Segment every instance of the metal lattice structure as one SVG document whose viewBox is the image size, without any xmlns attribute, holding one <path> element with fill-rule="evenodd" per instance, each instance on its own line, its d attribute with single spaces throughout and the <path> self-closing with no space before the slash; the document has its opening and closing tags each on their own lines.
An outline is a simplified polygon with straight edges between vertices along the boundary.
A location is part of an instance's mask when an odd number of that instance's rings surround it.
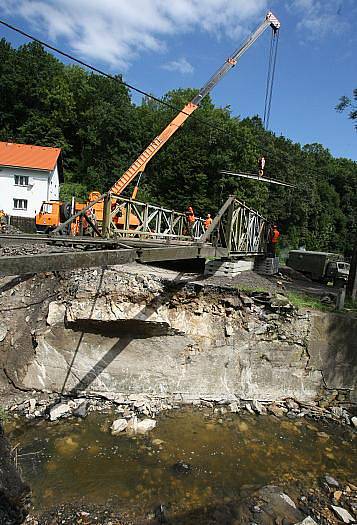
<svg viewBox="0 0 357 525">
<path fill-rule="evenodd" d="M 233 196 L 231 196 L 224 204 L 213 221 L 211 226 L 201 238 L 201 242 L 206 242 L 209 240 L 221 248 L 225 248 L 228 256 L 254 255 L 265 254 L 267 247 L 268 236 L 269 230 L 269 224 L 266 218 L 261 215 L 255 210 L 250 208 Z"/>
<path fill-rule="evenodd" d="M 53 231 L 68 230 L 75 221 L 87 220 L 92 228 L 93 233 L 104 239 L 113 239 L 145 241 L 150 240 L 165 243 L 174 241 L 188 245 L 209 246 L 217 248 L 221 256 L 231 256 L 258 255 L 266 253 L 269 229 L 269 223 L 259 212 L 247 206 L 234 196 L 230 196 L 215 216 L 209 228 L 205 230 L 203 218 L 196 218 L 194 224 L 189 224 L 184 213 L 108 193 L 100 196 L 94 203 L 102 202 L 103 220 L 95 224 L 85 213 L 90 204 Z"/>
<path fill-rule="evenodd" d="M 107 218 L 104 219 L 103 236 L 151 238 L 154 239 L 172 239 L 188 241 L 199 240 L 204 232 L 203 218 L 196 218 L 194 224 L 189 225 L 185 214 L 180 212 L 114 195 L 110 195 L 110 211 L 108 203 L 106 207 Z"/>
</svg>

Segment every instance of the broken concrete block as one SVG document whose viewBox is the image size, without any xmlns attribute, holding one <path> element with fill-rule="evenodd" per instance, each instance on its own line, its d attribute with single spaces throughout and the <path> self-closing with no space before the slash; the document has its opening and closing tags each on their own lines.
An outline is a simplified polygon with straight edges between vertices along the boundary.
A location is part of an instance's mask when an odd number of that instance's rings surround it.
<svg viewBox="0 0 357 525">
<path fill-rule="evenodd" d="M 111 431 L 112 435 L 117 435 L 124 431 L 127 428 L 128 424 L 127 420 L 123 418 L 113 421 L 111 428 Z"/>
</svg>

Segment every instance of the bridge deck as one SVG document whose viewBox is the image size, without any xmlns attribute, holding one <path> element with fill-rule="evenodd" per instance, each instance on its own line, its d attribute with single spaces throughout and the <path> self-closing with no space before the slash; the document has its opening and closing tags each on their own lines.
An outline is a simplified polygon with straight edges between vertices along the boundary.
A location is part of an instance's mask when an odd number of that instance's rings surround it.
<svg viewBox="0 0 357 525">
<path fill-rule="evenodd" d="M 67 238 L 63 237 L 58 239 L 50 238 L 45 238 L 41 235 L 31 236 L 12 236 L 0 235 L 0 245 L 39 243 L 56 244 L 59 251 L 30 254 L 4 256 L 0 257 L 0 276 L 6 276 L 62 270 L 69 270 L 77 268 L 86 268 L 130 263 L 135 261 L 144 263 L 157 261 L 203 258 L 216 255 L 217 251 L 211 244 L 183 243 L 154 242 L 152 239 L 147 241 L 130 239 L 125 243 L 126 239 L 121 238 L 119 243 L 102 239 Z M 77 249 L 69 250 L 73 244 Z M 66 244 L 66 252 L 62 249 Z M 82 249 L 77 248 L 82 245 Z"/>
<path fill-rule="evenodd" d="M 88 267 L 122 264 L 134 261 L 149 262 L 212 257 L 217 256 L 258 256 L 266 251 L 268 228 L 267 220 L 256 211 L 248 207 L 234 196 L 230 196 L 217 213 L 208 229 L 204 228 L 203 220 L 197 217 L 193 225 L 188 224 L 185 214 L 164 208 L 112 195 L 104 204 L 105 218 L 102 225 L 101 237 L 83 237 L 67 235 L 24 235 L 0 235 L 0 246 L 19 245 L 24 249 L 14 250 L 15 254 L 8 255 L 0 256 L 0 275 L 14 275 Z M 62 231 L 68 231 L 74 216 L 57 228 Z M 28 244 L 36 245 L 37 243 L 49 245 L 49 248 L 27 249 Z M 115 200 L 115 209 L 111 208 Z"/>
</svg>

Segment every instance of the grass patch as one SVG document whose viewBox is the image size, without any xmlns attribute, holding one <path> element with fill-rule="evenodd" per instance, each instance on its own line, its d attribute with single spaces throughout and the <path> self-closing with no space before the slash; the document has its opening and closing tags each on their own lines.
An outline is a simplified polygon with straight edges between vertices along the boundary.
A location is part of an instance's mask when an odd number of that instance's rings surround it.
<svg viewBox="0 0 357 525">
<path fill-rule="evenodd" d="M 262 293 L 264 293 L 270 291 L 261 287 L 251 287 L 244 284 L 236 284 L 234 285 L 237 290 L 248 294 L 253 292 Z"/>
<path fill-rule="evenodd" d="M 298 308 L 308 308 L 327 312 L 328 311 L 332 311 L 335 307 L 334 303 L 330 304 L 326 304 L 321 302 L 318 298 L 307 295 L 302 293 L 288 291 L 286 295 L 291 303 Z"/>
<path fill-rule="evenodd" d="M 9 418 L 6 409 L 1 406 L 0 407 L 0 422 L 3 421 L 1 422 L 6 422 L 8 419 Z"/>
</svg>

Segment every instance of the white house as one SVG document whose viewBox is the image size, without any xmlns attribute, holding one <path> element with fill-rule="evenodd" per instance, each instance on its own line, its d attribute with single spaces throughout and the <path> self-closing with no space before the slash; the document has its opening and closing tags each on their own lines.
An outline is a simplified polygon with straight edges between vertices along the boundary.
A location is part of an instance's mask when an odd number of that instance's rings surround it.
<svg viewBox="0 0 357 525">
<path fill-rule="evenodd" d="M 59 185 L 63 180 L 61 148 L 46 147 L 4 142 L 0 142 L 0 209 L 4 210 L 8 215 L 26 217 L 34 217 L 39 211 L 43 201 L 59 199 Z"/>
</svg>

